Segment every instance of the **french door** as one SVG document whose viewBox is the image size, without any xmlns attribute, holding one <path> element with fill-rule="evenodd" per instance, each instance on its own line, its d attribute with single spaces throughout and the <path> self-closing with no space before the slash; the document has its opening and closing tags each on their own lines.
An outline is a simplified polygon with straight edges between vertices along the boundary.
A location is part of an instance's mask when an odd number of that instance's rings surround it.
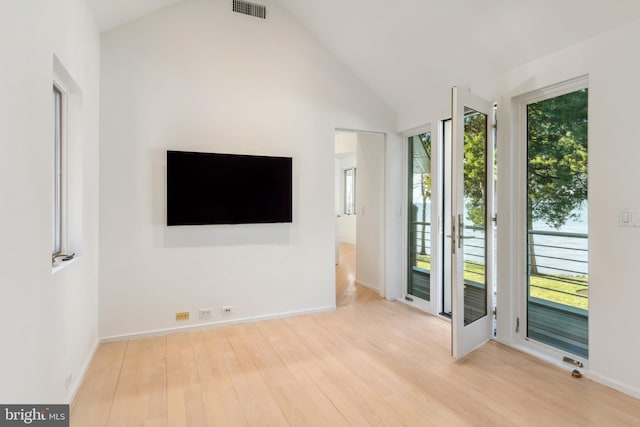
<svg viewBox="0 0 640 427">
<path fill-rule="evenodd" d="M 494 234 L 493 220 L 494 216 L 494 159 L 493 104 L 467 92 L 454 87 L 452 92 L 451 205 L 448 240 L 451 257 L 452 357 L 461 358 L 491 338 L 493 329 L 493 265 L 495 261 L 493 256 Z"/>
</svg>

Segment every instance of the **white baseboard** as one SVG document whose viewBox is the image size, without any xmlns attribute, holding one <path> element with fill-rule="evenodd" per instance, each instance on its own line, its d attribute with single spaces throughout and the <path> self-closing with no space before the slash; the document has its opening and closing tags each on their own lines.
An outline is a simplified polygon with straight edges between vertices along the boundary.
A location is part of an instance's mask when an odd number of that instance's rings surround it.
<svg viewBox="0 0 640 427">
<path fill-rule="evenodd" d="M 165 335 L 172 333 L 191 331 L 217 327 L 275 319 L 336 310 L 336 305 L 328 306 L 295 311 L 278 313 L 267 315 L 240 318 L 214 322 L 202 323 L 180 327 L 160 329 L 119 335 L 100 338 L 101 343 L 113 342 Z"/>
<path fill-rule="evenodd" d="M 640 399 L 640 390 L 620 383 L 590 370 L 590 366 L 584 369 L 579 369 L 583 376 L 596 382 L 603 385 L 635 398 Z M 563 362 L 559 359 L 531 349 L 525 346 L 519 345 L 510 341 L 505 340 L 495 339 L 495 341 L 533 356 L 552 365 L 568 371 L 569 372 L 575 368 Z"/>
<path fill-rule="evenodd" d="M 376 287 L 365 282 L 363 282 L 359 280 L 354 280 L 354 282 L 356 285 L 364 287 L 374 291 L 378 293 L 379 294 L 381 294 L 381 290 Z"/>
<path fill-rule="evenodd" d="M 86 359 L 79 373 L 73 382 L 72 386 L 68 392 L 66 402 L 72 406 L 73 406 L 76 397 L 85 377 L 89 367 L 98 348 L 100 344 L 100 339 L 96 339 L 87 358 Z"/>
<path fill-rule="evenodd" d="M 592 372 L 588 372 L 586 376 L 594 381 L 614 389 L 635 398 L 640 399 L 640 390 L 625 385 L 601 375 Z"/>
</svg>

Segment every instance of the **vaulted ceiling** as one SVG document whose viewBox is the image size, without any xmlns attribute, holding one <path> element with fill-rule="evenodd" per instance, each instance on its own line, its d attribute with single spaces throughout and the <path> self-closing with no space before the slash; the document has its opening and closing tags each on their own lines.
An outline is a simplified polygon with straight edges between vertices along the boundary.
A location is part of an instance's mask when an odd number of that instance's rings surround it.
<svg viewBox="0 0 640 427">
<path fill-rule="evenodd" d="M 130 21 L 144 16 L 154 12 L 157 10 L 184 0 L 86 0 L 93 12 L 100 31 L 106 31 Z"/>
<path fill-rule="evenodd" d="M 454 85 L 468 84 L 480 78 L 492 75 L 561 49 L 634 20 L 640 19 L 640 1 L 634 0 L 342 0 L 277 0 L 279 4 L 302 23 L 336 56 L 399 114 L 407 114 L 413 110 L 424 109 L 430 98 L 440 98 Z M 106 30 L 181 0 L 87 0 L 95 11 L 101 30 Z M 250 0 L 257 3 L 273 4 L 276 0 Z"/>
</svg>

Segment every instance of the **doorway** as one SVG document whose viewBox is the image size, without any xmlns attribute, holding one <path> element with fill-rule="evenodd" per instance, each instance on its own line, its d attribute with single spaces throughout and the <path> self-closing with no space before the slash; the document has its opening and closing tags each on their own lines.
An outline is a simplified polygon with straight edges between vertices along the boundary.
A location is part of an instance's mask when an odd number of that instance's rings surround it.
<svg viewBox="0 0 640 427">
<path fill-rule="evenodd" d="M 495 280 L 494 276 L 495 218 L 494 200 L 496 171 L 495 156 L 495 104 L 483 100 L 466 91 L 458 91 L 454 88 L 452 118 L 440 121 L 433 134 L 430 129 L 420 129 L 406 134 L 408 175 L 407 184 L 407 220 L 405 302 L 429 312 L 452 320 L 452 352 L 455 358 L 463 356 L 493 336 L 494 324 L 493 312 Z"/>
<path fill-rule="evenodd" d="M 353 284 L 373 291 L 380 296 L 385 297 L 384 276 L 384 248 L 385 156 L 385 135 L 381 133 L 341 130 L 337 130 L 335 136 L 335 180 L 334 184 L 336 225 L 335 241 L 336 245 L 336 264 L 340 267 L 341 252 L 348 251 L 347 255 L 353 255 L 355 262 Z"/>
<path fill-rule="evenodd" d="M 340 246 L 349 245 L 353 246 L 354 254 L 357 242 L 356 235 L 357 230 L 356 199 L 357 147 L 358 135 L 354 132 L 337 132 L 335 136 L 335 148 L 334 152 L 335 164 L 335 179 L 334 200 L 336 216 L 336 264 L 339 264 Z"/>
</svg>

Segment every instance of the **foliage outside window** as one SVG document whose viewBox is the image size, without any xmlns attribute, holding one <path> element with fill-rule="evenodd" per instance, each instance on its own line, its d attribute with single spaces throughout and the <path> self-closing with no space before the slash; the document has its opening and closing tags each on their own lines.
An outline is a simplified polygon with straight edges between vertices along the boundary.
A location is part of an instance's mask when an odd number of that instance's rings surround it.
<svg viewBox="0 0 640 427">
<path fill-rule="evenodd" d="M 526 106 L 527 128 L 527 203 L 528 271 L 531 296 L 584 310 L 588 308 L 588 91 L 587 88 L 530 104 Z"/>
</svg>

